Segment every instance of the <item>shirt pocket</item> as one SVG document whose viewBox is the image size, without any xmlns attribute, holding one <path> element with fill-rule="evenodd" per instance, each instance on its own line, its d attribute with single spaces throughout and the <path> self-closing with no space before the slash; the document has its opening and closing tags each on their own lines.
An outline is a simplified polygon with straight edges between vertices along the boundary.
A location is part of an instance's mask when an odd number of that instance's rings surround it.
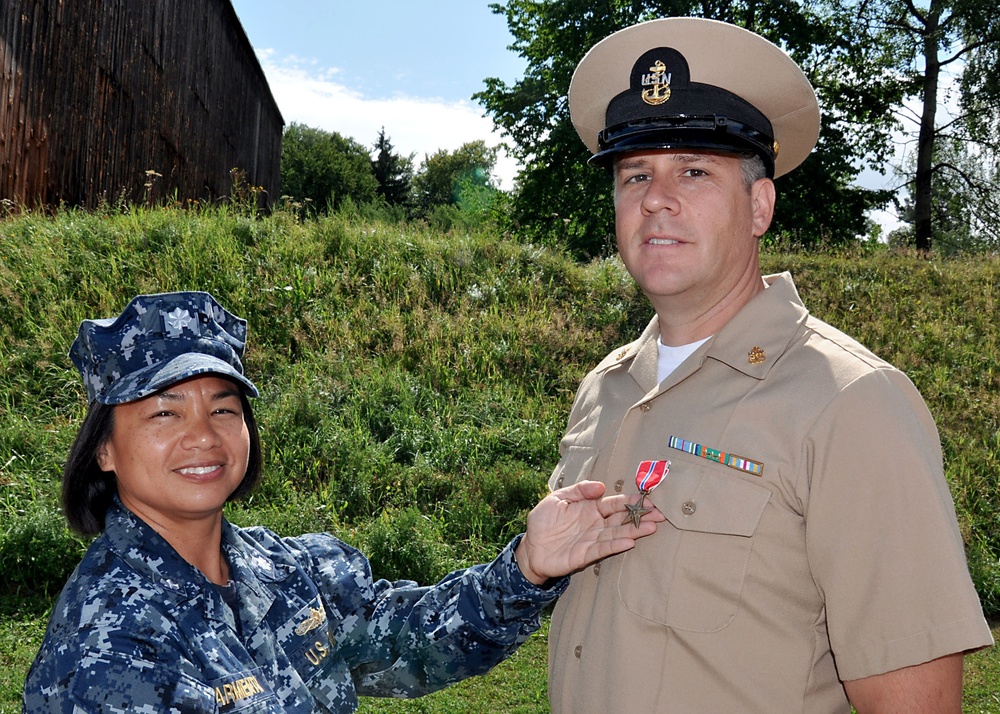
<svg viewBox="0 0 1000 714">
<path fill-rule="evenodd" d="M 329 610 L 318 595 L 291 616 L 275 633 L 279 644 L 289 661 L 306 685 L 315 701 L 331 711 L 352 711 L 358 707 L 352 676 L 333 635 L 339 620 L 338 614 Z M 338 620 L 330 622 L 331 615 Z"/>
<path fill-rule="evenodd" d="M 692 632 L 712 632 L 721 630 L 731 623 L 738 613 L 757 528 L 771 494 L 765 486 L 756 484 L 722 466 L 707 466 L 675 459 L 666 480 L 648 497 L 667 518 L 654 536 L 640 540 L 636 548 L 625 553 L 619 574 L 618 589 L 621 602 L 629 611 L 654 623 Z"/>
<path fill-rule="evenodd" d="M 337 657 L 335 653 L 336 644 L 331 635 L 332 630 L 328 612 L 321 599 L 317 594 L 310 602 L 289 616 L 285 623 L 275 629 L 275 634 L 281 648 L 304 680 L 308 680 L 319 671 L 325 670 Z"/>
<path fill-rule="evenodd" d="M 554 470 L 549 481 L 549 486 L 552 491 L 589 478 L 597 458 L 598 451 L 595 447 L 573 445 L 567 448 L 562 458 Z"/>
</svg>

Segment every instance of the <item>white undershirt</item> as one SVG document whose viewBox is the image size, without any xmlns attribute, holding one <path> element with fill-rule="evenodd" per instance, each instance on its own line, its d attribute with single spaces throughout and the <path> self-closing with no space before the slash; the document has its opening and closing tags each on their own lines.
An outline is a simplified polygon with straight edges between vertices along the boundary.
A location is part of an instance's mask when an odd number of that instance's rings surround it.
<svg viewBox="0 0 1000 714">
<path fill-rule="evenodd" d="M 657 340 L 658 352 L 657 375 L 658 383 L 664 380 L 688 357 L 711 337 L 708 337 L 696 342 L 684 345 L 674 347 L 668 346 Z"/>
</svg>

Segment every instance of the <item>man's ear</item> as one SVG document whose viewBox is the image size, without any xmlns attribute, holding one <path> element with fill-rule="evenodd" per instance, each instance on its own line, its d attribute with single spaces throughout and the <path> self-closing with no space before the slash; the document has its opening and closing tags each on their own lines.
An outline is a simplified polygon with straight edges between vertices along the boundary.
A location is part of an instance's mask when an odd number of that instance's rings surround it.
<svg viewBox="0 0 1000 714">
<path fill-rule="evenodd" d="M 751 189 L 751 197 L 753 209 L 754 236 L 758 238 L 766 233 L 773 217 L 776 195 L 775 187 L 772 179 L 762 178 L 755 182 Z"/>
</svg>

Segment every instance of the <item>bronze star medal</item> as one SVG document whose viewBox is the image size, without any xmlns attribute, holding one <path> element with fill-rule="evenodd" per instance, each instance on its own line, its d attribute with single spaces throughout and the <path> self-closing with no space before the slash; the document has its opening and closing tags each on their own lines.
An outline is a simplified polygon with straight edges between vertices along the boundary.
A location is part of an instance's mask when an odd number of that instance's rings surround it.
<svg viewBox="0 0 1000 714">
<path fill-rule="evenodd" d="M 641 461 L 638 467 L 635 480 L 641 498 L 634 504 L 626 504 L 627 515 L 622 522 L 622 526 L 630 522 L 637 528 L 640 524 L 642 516 L 652 511 L 644 506 L 645 497 L 659 484 L 669 471 L 670 461 L 666 460 Z"/>
<path fill-rule="evenodd" d="M 649 513 L 650 509 L 644 508 L 644 500 L 647 492 L 640 492 L 640 500 L 634 504 L 626 504 L 627 515 L 621 523 L 624 525 L 630 522 L 637 528 L 640 524 L 642 515 Z"/>
</svg>

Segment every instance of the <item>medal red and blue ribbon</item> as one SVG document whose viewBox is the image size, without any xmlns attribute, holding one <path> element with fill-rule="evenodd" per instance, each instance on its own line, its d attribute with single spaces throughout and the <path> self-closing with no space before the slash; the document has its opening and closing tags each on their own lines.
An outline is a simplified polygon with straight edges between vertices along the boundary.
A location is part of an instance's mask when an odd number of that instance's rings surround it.
<svg viewBox="0 0 1000 714">
<path fill-rule="evenodd" d="M 637 468 L 636 479 L 636 485 L 641 494 L 646 495 L 655 488 L 669 472 L 670 465 L 670 461 L 666 460 L 654 460 L 650 461 L 642 461 Z"/>
<path fill-rule="evenodd" d="M 645 498 L 652 490 L 658 486 L 669 471 L 671 461 L 665 460 L 649 460 L 640 462 L 636 474 L 635 481 L 641 497 L 636 504 L 626 504 L 627 514 L 621 525 L 631 522 L 634 526 L 638 527 L 642 516 L 651 510 L 643 507 Z"/>
</svg>

